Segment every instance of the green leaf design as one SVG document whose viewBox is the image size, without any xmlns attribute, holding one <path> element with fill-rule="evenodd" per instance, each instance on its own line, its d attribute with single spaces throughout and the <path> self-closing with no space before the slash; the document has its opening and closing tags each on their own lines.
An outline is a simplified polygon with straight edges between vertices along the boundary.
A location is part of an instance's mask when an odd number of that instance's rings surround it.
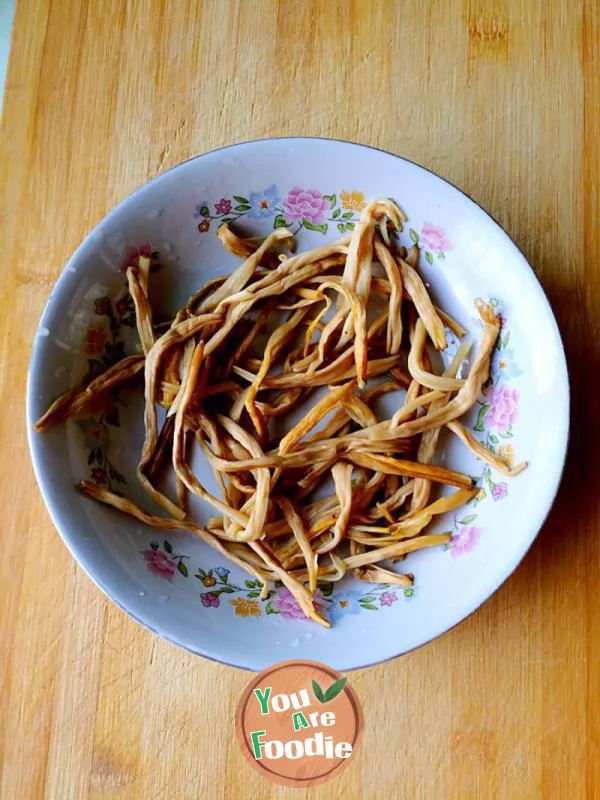
<svg viewBox="0 0 600 800">
<path fill-rule="evenodd" d="M 202 579 L 207 576 L 206 575 L 205 571 L 200 568 L 198 568 L 195 577 L 199 579 Z"/>
<path fill-rule="evenodd" d="M 287 227 L 289 223 L 287 222 L 282 214 L 278 214 L 275 218 L 273 223 L 274 227 L 274 228 Z"/>
<path fill-rule="evenodd" d="M 414 594 L 414 590 L 412 587 L 408 587 L 404 589 L 403 593 L 405 597 L 409 598 L 413 596 Z M 446 549 L 450 549 L 450 547 L 448 543 L 446 543 L 445 548 Z"/>
<path fill-rule="evenodd" d="M 355 212 L 350 211 L 346 211 L 342 216 L 342 219 L 346 219 L 347 220 L 352 218 L 354 213 Z"/>
<path fill-rule="evenodd" d="M 353 230 L 355 226 L 355 223 L 353 222 L 348 222 L 346 225 L 346 230 Z"/>
<path fill-rule="evenodd" d="M 473 430 L 480 432 L 482 432 L 485 430 L 484 425 L 484 418 L 489 408 L 489 404 L 483 404 L 480 409 L 478 413 L 476 423 L 474 426 Z"/>
<path fill-rule="evenodd" d="M 330 205 L 330 209 L 334 208 L 337 202 L 337 199 L 335 194 L 329 195 L 324 194 L 325 195 L 322 195 L 323 199 L 329 201 Z"/>
<path fill-rule="evenodd" d="M 510 339 L 510 332 L 511 331 L 507 332 L 503 338 L 502 343 L 502 347 L 505 348 L 507 347 Z"/>
<path fill-rule="evenodd" d="M 369 597 L 364 597 L 360 598 L 360 602 L 363 603 L 361 602 L 371 603 L 375 601 L 375 598 L 371 596 L 367 596 Z"/>
<path fill-rule="evenodd" d="M 155 551 L 157 551 L 159 548 L 159 543 L 155 541 L 152 541 L 150 544 L 151 549 Z"/>
<path fill-rule="evenodd" d="M 497 436 L 492 434 L 492 435 L 489 436 L 489 441 L 494 444 L 498 443 L 498 441 L 499 441 Z"/>
<path fill-rule="evenodd" d="M 312 681 L 312 688 L 316 698 L 322 703 L 326 703 L 324 693 L 317 681 L 314 678 Z"/>
<path fill-rule="evenodd" d="M 489 299 L 489 303 L 492 307 L 496 307 L 497 306 L 499 302 L 497 298 L 493 297 Z"/>
<path fill-rule="evenodd" d="M 332 216 L 335 220 L 336 219 L 340 216 L 341 211 L 339 210 L 341 209 L 337 209 L 333 212 Z"/>
<path fill-rule="evenodd" d="M 184 562 L 183 561 L 179 561 L 177 567 L 178 571 L 185 577 L 188 577 L 188 569 Z"/>
<path fill-rule="evenodd" d="M 243 204 L 249 204 L 249 200 L 247 198 L 240 196 L 233 195 L 233 199 L 237 202 Z"/>
<path fill-rule="evenodd" d="M 410 227 L 409 232 L 410 237 L 414 244 L 418 244 L 419 240 L 419 236 L 415 230 L 411 228 Z"/>
<path fill-rule="evenodd" d="M 326 691 L 324 697 L 324 702 L 328 702 L 332 700 L 340 694 L 344 687 L 347 681 L 346 676 L 335 681 Z"/>
<path fill-rule="evenodd" d="M 243 213 L 250 210 L 251 206 L 247 204 L 241 204 L 243 205 L 238 205 L 233 208 L 237 212 L 241 212 Z"/>
<path fill-rule="evenodd" d="M 433 264 L 433 256 L 431 252 L 427 251 L 426 250 L 424 256 L 426 261 L 431 265 Z"/>
<path fill-rule="evenodd" d="M 170 554 L 173 552 L 172 547 L 169 541 L 168 540 L 164 540 L 163 545 L 165 551 Z"/>
<path fill-rule="evenodd" d="M 272 606 L 271 601 L 267 602 L 265 606 L 265 610 L 266 614 L 279 614 L 280 612 L 272 607 Z"/>
<path fill-rule="evenodd" d="M 342 233 L 346 230 L 346 224 L 342 223 L 338 223 L 337 226 L 338 230 Z"/>
<path fill-rule="evenodd" d="M 443 251 L 439 251 L 437 255 L 439 260 L 445 260 L 446 258 L 446 256 L 444 252 Z"/>
<path fill-rule="evenodd" d="M 323 234 L 327 233 L 328 227 L 327 223 L 316 225 L 305 219 L 302 219 L 302 226 L 309 230 L 320 232 Z"/>
<path fill-rule="evenodd" d="M 323 597 L 330 597 L 333 591 L 333 584 L 331 583 L 326 583 L 328 584 L 324 584 L 320 587 L 321 593 Z"/>
<path fill-rule="evenodd" d="M 472 514 L 467 516 L 460 520 L 459 519 L 459 524 L 464 525 L 470 525 L 477 518 L 477 514 Z"/>
<path fill-rule="evenodd" d="M 259 596 L 260 592 L 258 591 L 252 591 L 247 594 L 248 599 L 249 598 L 255 598 Z"/>
<path fill-rule="evenodd" d="M 218 592 L 221 593 L 235 593 L 235 589 L 232 587 L 228 585 L 223 585 L 219 588 Z"/>
<path fill-rule="evenodd" d="M 377 607 L 371 604 L 367 603 L 361 603 L 361 607 L 370 610 L 377 610 Z"/>
<path fill-rule="evenodd" d="M 254 581 L 246 580 L 245 581 L 245 586 L 248 588 L 254 588 L 256 584 L 255 583 Z"/>
</svg>

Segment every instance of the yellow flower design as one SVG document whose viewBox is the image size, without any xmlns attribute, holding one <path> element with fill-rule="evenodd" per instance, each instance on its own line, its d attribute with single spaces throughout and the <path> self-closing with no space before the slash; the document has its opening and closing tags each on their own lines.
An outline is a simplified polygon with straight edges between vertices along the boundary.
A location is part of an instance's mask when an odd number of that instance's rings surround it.
<svg viewBox="0 0 600 800">
<path fill-rule="evenodd" d="M 342 208 L 354 211 L 360 212 L 366 205 L 364 193 L 360 191 L 341 191 L 340 194 Z"/>
<path fill-rule="evenodd" d="M 501 445 L 498 452 L 499 456 L 509 468 L 512 464 L 514 459 L 514 449 L 511 444 Z"/>
<path fill-rule="evenodd" d="M 258 618 L 261 614 L 259 605 L 257 601 L 244 598 L 236 598 L 229 601 L 234 608 L 235 615 L 243 617 L 253 617 Z"/>
</svg>

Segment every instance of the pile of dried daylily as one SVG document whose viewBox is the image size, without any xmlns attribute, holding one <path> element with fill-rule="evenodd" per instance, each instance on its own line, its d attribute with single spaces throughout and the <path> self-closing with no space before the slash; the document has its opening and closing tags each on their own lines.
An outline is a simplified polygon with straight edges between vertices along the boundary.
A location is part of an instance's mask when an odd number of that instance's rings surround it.
<svg viewBox="0 0 600 800">
<path fill-rule="evenodd" d="M 446 328 L 462 339 L 466 331 L 433 304 L 417 271 L 418 249 L 395 248 L 392 234 L 406 219 L 394 201 L 376 200 L 365 208 L 353 233 L 333 243 L 294 255 L 283 255 L 282 248 L 295 251 L 292 234 L 280 228 L 263 240 L 240 238 L 224 225 L 218 233 L 225 249 L 245 259 L 233 274 L 212 280 L 192 297 L 167 327 L 154 325 L 148 296 L 149 260 L 142 257 L 127 273 L 143 355 L 130 356 L 58 399 L 35 426 L 38 432 L 87 410 L 104 393 L 145 372 L 145 438 L 136 474 L 147 493 L 170 516 L 150 516 L 128 500 L 88 481 L 80 485 L 82 492 L 159 529 L 188 529 L 262 582 L 265 596 L 271 581 L 279 580 L 292 592 L 306 615 L 327 626 L 311 600 L 318 581 L 339 581 L 349 569 L 361 580 L 411 585 L 414 578 L 381 565 L 401 560 L 410 552 L 447 542 L 449 535 L 422 533 L 434 516 L 464 504 L 475 492 L 469 476 L 432 464 L 440 432 L 445 425 L 479 457 L 507 475 L 518 472 L 479 444 L 458 420 L 474 403 L 489 372 L 490 357 L 499 331 L 499 321 L 487 304 L 476 301 L 484 330 L 467 379 L 456 376 L 471 347 L 463 343 L 442 376 L 433 372 L 428 348 L 446 349 Z M 194 435 L 221 486 L 221 499 L 204 489 L 189 465 L 188 438 Z M 203 528 L 187 518 L 186 495 L 188 490 L 210 503 L 220 513 Z M 405 388 L 403 402 L 390 419 L 379 420 L 372 407 L 379 396 Z M 156 489 L 157 477 L 170 461 L 177 480 L 177 502 Z M 305 416 L 281 438 L 273 435 L 288 413 L 302 408 Z M 431 482 L 457 487 L 454 492 L 430 503 Z M 313 492 L 332 478 L 331 495 L 316 499 Z M 315 403 L 310 405 L 311 394 L 321 387 L 328 387 Z M 157 406 L 167 410 L 161 426 Z"/>
</svg>

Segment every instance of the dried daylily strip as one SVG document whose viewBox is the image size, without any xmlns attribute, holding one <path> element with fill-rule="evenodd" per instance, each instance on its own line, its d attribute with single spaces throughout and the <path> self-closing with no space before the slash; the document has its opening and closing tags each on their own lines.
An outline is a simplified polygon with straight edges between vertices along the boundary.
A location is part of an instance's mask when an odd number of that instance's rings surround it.
<svg viewBox="0 0 600 800">
<path fill-rule="evenodd" d="M 33 426 L 35 431 L 42 432 L 57 424 L 61 423 L 70 417 L 83 413 L 96 403 L 101 396 L 122 383 L 131 379 L 144 369 L 144 360 L 142 356 L 130 356 L 123 359 L 92 380 L 86 382 L 62 395 L 54 401 L 45 413 Z"/>
</svg>

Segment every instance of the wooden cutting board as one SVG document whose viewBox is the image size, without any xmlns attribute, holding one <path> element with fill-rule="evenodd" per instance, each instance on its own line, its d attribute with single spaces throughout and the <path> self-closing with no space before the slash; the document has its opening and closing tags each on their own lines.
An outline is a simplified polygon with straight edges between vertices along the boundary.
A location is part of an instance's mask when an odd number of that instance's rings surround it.
<svg viewBox="0 0 600 800">
<path fill-rule="evenodd" d="M 298 798 L 301 792 L 268 785 L 246 765 L 234 739 L 232 715 L 248 674 L 189 655 L 143 629 L 106 600 L 72 560 L 50 522 L 33 477 L 26 443 L 24 400 L 27 363 L 36 324 L 52 286 L 78 242 L 111 207 L 150 177 L 199 152 L 249 138 L 291 134 L 339 137 L 372 144 L 416 160 L 462 187 L 497 218 L 527 255 L 554 305 L 567 347 L 573 391 L 572 447 L 558 501 L 531 552 L 505 586 L 470 619 L 437 641 L 405 657 L 351 676 L 365 709 L 366 733 L 357 761 L 333 783 L 311 790 L 309 797 L 379 799 L 591 798 L 600 796 L 600 533 L 596 466 L 599 449 L 598 400 L 600 357 L 600 156 L 600 7 L 596 0 L 470 0 L 383 2 L 372 0 L 137 0 L 19 0 L 0 137 L 0 240 L 2 244 L 0 338 L 0 509 L 0 675 L 1 799 Z"/>
</svg>

